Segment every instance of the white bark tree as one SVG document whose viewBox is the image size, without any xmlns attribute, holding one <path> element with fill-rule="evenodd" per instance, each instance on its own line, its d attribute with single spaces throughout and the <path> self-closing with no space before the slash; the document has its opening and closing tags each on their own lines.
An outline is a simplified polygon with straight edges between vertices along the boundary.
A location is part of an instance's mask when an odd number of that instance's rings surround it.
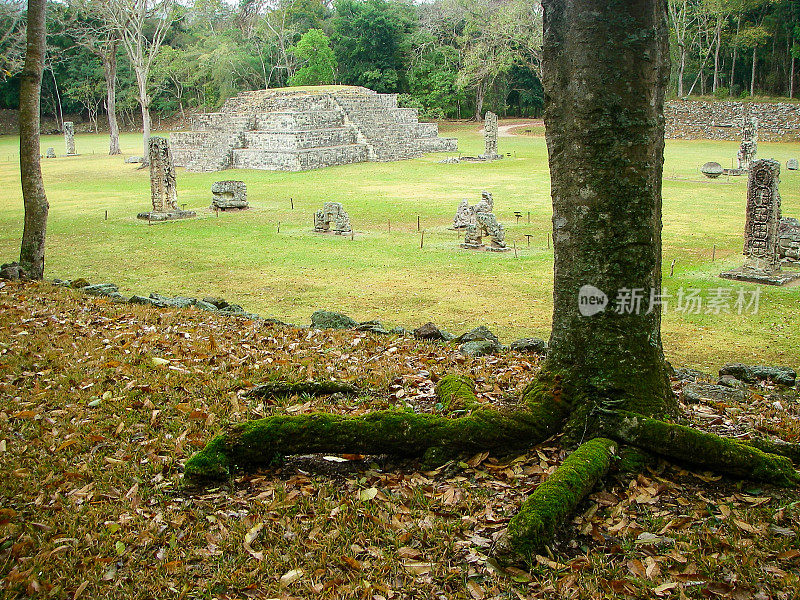
<svg viewBox="0 0 800 600">
<path fill-rule="evenodd" d="M 151 68 L 166 34 L 174 19 L 174 0 L 101 0 L 100 4 L 104 17 L 116 33 L 125 51 L 136 77 L 139 102 L 142 114 L 143 140 L 143 152 L 144 162 L 148 160 L 148 141 L 151 131 L 151 120 L 149 108 L 152 100 L 148 93 L 148 82 Z"/>
</svg>

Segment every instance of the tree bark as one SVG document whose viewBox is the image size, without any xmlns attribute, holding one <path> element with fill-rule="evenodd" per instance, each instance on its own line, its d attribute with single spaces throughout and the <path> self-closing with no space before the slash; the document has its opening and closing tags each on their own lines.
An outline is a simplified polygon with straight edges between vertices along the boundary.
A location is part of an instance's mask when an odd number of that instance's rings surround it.
<svg viewBox="0 0 800 600">
<path fill-rule="evenodd" d="M 109 125 L 109 155 L 117 155 L 121 153 L 119 141 L 119 128 L 116 113 L 116 75 L 117 71 L 116 44 L 111 44 L 102 61 L 107 90 L 106 108 Z"/>
<path fill-rule="evenodd" d="M 143 146 L 143 165 L 149 164 L 149 158 L 148 143 L 151 133 L 151 119 L 149 109 L 150 99 L 147 93 L 147 73 L 141 69 L 135 68 L 139 98 L 142 116 Z"/>
<path fill-rule="evenodd" d="M 660 336 L 661 308 L 656 302 L 661 292 L 661 184 L 664 142 L 663 104 L 669 73 L 666 2 L 622 0 L 608 4 L 587 0 L 545 0 L 544 59 L 545 120 L 553 202 L 554 278 L 554 314 L 546 369 L 561 376 L 572 410 L 569 429 L 576 438 L 592 435 L 590 411 L 594 403 L 611 403 L 650 415 L 676 414 L 677 402 L 670 390 Z M 606 310 L 584 317 L 579 309 L 580 293 L 590 285 L 608 295 Z M 623 302 L 625 295 L 642 297 L 639 305 Z"/>
<path fill-rule="evenodd" d="M 714 68 L 712 88 L 712 93 L 716 92 L 719 85 L 720 59 L 721 39 L 722 21 L 722 17 L 718 16 L 715 28 L 715 47 Z"/>
<path fill-rule="evenodd" d="M 750 92 L 750 96 L 754 96 L 755 81 L 756 75 L 756 63 L 757 59 L 756 54 L 756 49 L 754 46 L 752 53 L 752 62 L 751 75 Z"/>
<path fill-rule="evenodd" d="M 42 74 L 44 61 L 46 38 L 46 27 L 45 22 L 46 0 L 29 0 L 28 4 L 26 57 L 20 80 L 19 114 L 20 132 L 20 169 L 24 208 L 24 226 L 20 254 L 20 266 L 27 278 L 38 280 L 43 279 L 44 267 L 46 226 L 49 207 L 42 179 L 40 159 L 40 105 Z"/>
</svg>

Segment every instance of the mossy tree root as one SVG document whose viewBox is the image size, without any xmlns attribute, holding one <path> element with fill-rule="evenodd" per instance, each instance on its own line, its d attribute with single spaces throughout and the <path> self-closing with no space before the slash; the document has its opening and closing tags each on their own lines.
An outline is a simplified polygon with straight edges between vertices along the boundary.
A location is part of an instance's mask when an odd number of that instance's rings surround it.
<svg viewBox="0 0 800 600">
<path fill-rule="evenodd" d="M 607 438 L 594 438 L 578 447 L 550 477 L 535 489 L 529 498 L 524 501 L 518 514 L 510 521 L 508 529 L 508 550 L 531 564 L 535 563 L 534 558 L 553 539 L 556 529 L 563 525 L 571 516 L 580 502 L 589 494 L 596 484 L 608 471 L 617 448 L 617 442 Z"/>
<path fill-rule="evenodd" d="M 278 397 L 305 394 L 314 396 L 327 395 L 338 393 L 349 395 L 355 395 L 361 392 L 359 388 L 349 383 L 337 381 L 311 381 L 292 383 L 282 381 L 266 382 L 249 390 L 244 393 L 245 397 Z"/>
<path fill-rule="evenodd" d="M 691 428 L 646 417 L 636 413 L 617 411 L 602 416 L 605 434 L 620 441 L 671 459 L 704 467 L 722 473 L 783 486 L 793 486 L 800 483 L 800 476 L 787 457 L 765 452 L 749 444 L 696 430 Z"/>
<path fill-rule="evenodd" d="M 471 378 L 465 376 L 453 374 L 447 374 L 438 381 L 435 387 L 435 393 L 437 398 L 442 405 L 445 412 L 457 410 L 472 410 L 480 407 L 475 392 L 475 385 Z"/>
<path fill-rule="evenodd" d="M 766 453 L 775 454 L 789 458 L 795 465 L 800 465 L 800 444 L 792 443 L 781 440 L 771 440 L 761 437 L 748 440 L 742 440 L 741 443 L 754 447 Z"/>
<path fill-rule="evenodd" d="M 563 413 L 541 409 L 536 411 L 521 409 L 505 413 L 493 410 L 477 410 L 468 416 L 456 418 L 392 410 L 378 411 L 357 417 L 349 417 L 324 413 L 290 416 L 275 416 L 236 425 L 211 440 L 204 449 L 190 458 L 185 467 L 185 476 L 194 480 L 226 478 L 235 470 L 269 465 L 284 455 L 315 453 L 340 453 L 389 454 L 400 457 L 421 457 L 442 462 L 460 454 L 489 450 L 507 452 L 531 447 L 556 433 L 563 422 Z"/>
</svg>

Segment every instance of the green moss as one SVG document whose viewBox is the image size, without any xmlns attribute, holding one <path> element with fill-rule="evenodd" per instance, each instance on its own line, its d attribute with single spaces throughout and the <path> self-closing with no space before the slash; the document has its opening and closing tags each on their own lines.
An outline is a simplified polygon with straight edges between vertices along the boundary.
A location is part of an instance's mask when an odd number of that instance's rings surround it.
<svg viewBox="0 0 800 600">
<path fill-rule="evenodd" d="M 206 446 L 203 450 L 195 454 L 186 462 L 185 467 L 184 474 L 187 479 L 194 480 L 217 480 L 227 478 L 230 474 L 230 464 L 228 455 L 225 449 L 226 441 L 226 436 L 222 435 L 217 435 Z"/>
<path fill-rule="evenodd" d="M 453 374 L 447 374 L 438 381 L 435 387 L 435 393 L 440 402 L 443 406 L 445 412 L 462 409 L 472 409 L 480 406 L 477 400 L 474 389 L 474 382 L 469 377 Z"/>
<path fill-rule="evenodd" d="M 606 474 L 617 446 L 615 441 L 605 438 L 596 438 L 583 444 L 570 455 L 564 462 L 546 481 L 541 484 L 523 504 L 519 512 L 509 523 L 508 536 L 512 550 L 530 563 L 534 563 L 534 558 L 552 539 L 557 528 L 565 523 L 580 502 L 592 489 L 599 479 Z"/>
<path fill-rule="evenodd" d="M 686 426 L 669 423 L 634 413 L 619 411 L 604 415 L 604 427 L 606 435 L 654 453 L 673 459 L 700 466 L 723 473 L 784 486 L 794 486 L 800 483 L 800 476 L 788 458 L 764 452 L 752 446 L 738 441 L 699 431 Z"/>
</svg>

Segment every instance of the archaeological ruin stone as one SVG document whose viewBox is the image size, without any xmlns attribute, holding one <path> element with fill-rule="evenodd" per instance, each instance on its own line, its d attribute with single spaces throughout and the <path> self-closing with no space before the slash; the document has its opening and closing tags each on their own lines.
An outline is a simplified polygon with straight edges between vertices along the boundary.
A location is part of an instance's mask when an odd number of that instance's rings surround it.
<svg viewBox="0 0 800 600">
<path fill-rule="evenodd" d="M 783 263 L 800 263 L 800 220 L 793 218 L 783 218 L 780 222 L 778 235 L 779 239 L 778 246 L 778 254 Z"/>
<path fill-rule="evenodd" d="M 350 234 L 352 229 L 349 217 L 340 202 L 326 202 L 321 210 L 316 211 L 314 218 L 314 231 L 320 233 L 332 233 L 340 235 Z"/>
<path fill-rule="evenodd" d="M 742 130 L 742 141 L 737 156 L 737 165 L 738 169 L 745 171 L 749 170 L 753 161 L 756 159 L 757 152 L 758 130 L 758 120 L 752 116 L 749 120 L 745 120 Z"/>
<path fill-rule="evenodd" d="M 467 228 L 471 222 L 472 216 L 472 210 L 467 199 L 462 199 L 457 209 L 453 222 L 452 229 L 458 230 Z"/>
<path fill-rule="evenodd" d="M 74 126 L 73 122 L 66 122 L 66 120 L 63 124 L 63 130 L 65 142 L 66 151 L 66 155 L 69 156 L 76 155 L 75 143 L 74 136 Z"/>
<path fill-rule="evenodd" d="M 485 149 L 484 153 L 480 158 L 487 160 L 495 160 L 503 157 L 498 154 L 498 118 L 496 114 L 490 111 L 486 112 L 484 124 L 484 135 Z"/>
<path fill-rule="evenodd" d="M 48 147 L 46 151 L 46 158 L 56 158 L 56 154 L 54 148 L 52 147 Z"/>
<path fill-rule="evenodd" d="M 498 222 L 496 217 L 493 213 L 493 198 L 489 192 L 484 191 L 480 202 L 471 208 L 471 213 L 470 223 L 466 229 L 465 239 L 462 248 L 478 250 L 487 250 L 499 252 L 508 251 L 505 241 L 505 233 L 503 225 Z M 491 237 L 491 241 L 488 246 L 484 244 L 482 238 L 485 236 Z"/>
<path fill-rule="evenodd" d="M 213 197 L 211 207 L 212 210 L 241 210 L 249 208 L 247 197 L 246 184 L 242 181 L 226 180 L 228 181 L 219 181 L 212 184 L 211 191 Z"/>
<path fill-rule="evenodd" d="M 192 131 L 178 132 L 171 134 L 175 164 L 191 171 L 215 171 L 231 168 L 242 168 L 285 171 L 296 171 L 368 161 L 384 162 L 414 158 L 429 152 L 457 151 L 456 139 L 438 138 L 438 126 L 434 123 L 419 123 L 417 109 L 397 107 L 397 94 L 379 94 L 366 88 L 350 86 L 319 86 L 307 88 L 286 88 L 244 92 L 226 102 L 218 113 L 202 114 L 192 121 Z"/>
<path fill-rule="evenodd" d="M 720 274 L 723 278 L 775 285 L 782 285 L 800 278 L 800 272 L 782 272 L 779 251 L 779 232 L 781 201 L 778 189 L 780 169 L 780 164 L 774 160 L 766 159 L 751 162 L 748 181 L 744 249 L 745 262 L 742 267 Z"/>
<path fill-rule="evenodd" d="M 796 170 L 800 169 L 800 163 L 797 158 L 792 158 L 787 161 L 786 165 L 788 170 Z"/>
<path fill-rule="evenodd" d="M 137 218 L 152 221 L 161 221 L 187 218 L 196 216 L 195 211 L 186 211 L 179 208 L 177 202 L 175 170 L 168 140 L 162 137 L 153 136 L 149 139 L 148 146 L 151 185 L 152 211 L 138 214 Z"/>
<path fill-rule="evenodd" d="M 701 168 L 701 172 L 707 177 L 712 178 L 716 178 L 723 174 L 724 170 L 720 164 L 716 162 L 706 162 Z"/>
</svg>

